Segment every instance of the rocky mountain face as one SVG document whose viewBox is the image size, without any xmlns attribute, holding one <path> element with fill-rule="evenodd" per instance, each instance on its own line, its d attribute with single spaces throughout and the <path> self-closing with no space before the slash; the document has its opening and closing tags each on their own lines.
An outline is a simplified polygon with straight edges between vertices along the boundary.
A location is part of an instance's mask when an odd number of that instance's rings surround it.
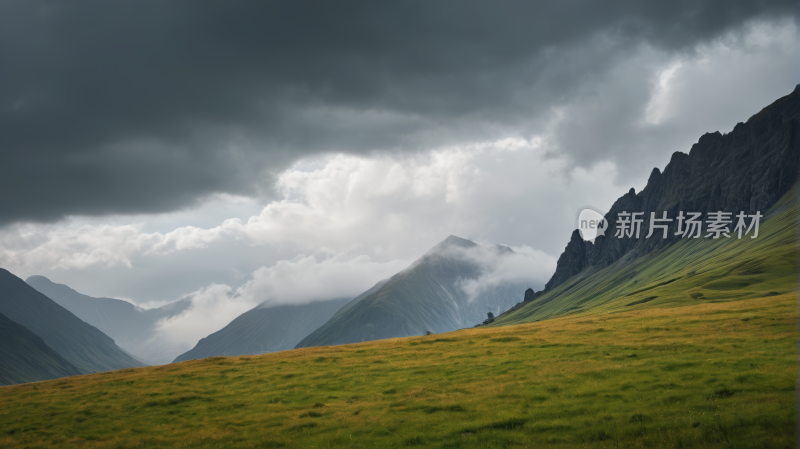
<svg viewBox="0 0 800 449">
<path fill-rule="evenodd" d="M 466 288 L 473 281 L 479 280 L 487 267 L 481 262 L 492 258 L 513 257 L 514 253 L 510 248 L 499 246 L 487 248 L 454 236 L 450 236 L 416 261 L 410 267 L 386 281 L 377 285 L 346 305 L 324 325 L 298 343 L 297 347 L 334 345 L 388 338 L 422 335 L 429 331 L 435 333 L 447 332 L 472 326 L 485 320 L 488 312 L 498 315 L 512 306 L 517 300 L 518 293 L 525 285 L 508 282 L 490 285 L 474 290 Z"/>
<path fill-rule="evenodd" d="M 192 302 L 188 299 L 183 299 L 158 308 L 148 309 L 141 309 L 126 301 L 110 298 L 95 298 L 80 293 L 65 285 L 55 283 L 43 276 L 30 276 L 25 282 L 71 312 L 79 318 L 95 327 L 113 339 L 118 346 L 137 357 L 151 364 L 169 364 L 183 349 L 173 348 L 154 338 L 154 328 L 159 320 L 178 315 L 190 307 Z"/>
<path fill-rule="evenodd" d="M 688 153 L 675 152 L 663 172 L 654 168 L 644 189 L 637 193 L 632 189 L 616 201 L 604 217 L 610 223 L 604 236 L 598 236 L 593 243 L 584 241 L 576 229 L 558 261 L 556 271 L 540 293 L 526 292 L 524 302 L 528 302 L 560 285 L 589 266 L 602 268 L 623 258 L 632 259 L 670 245 L 683 237 L 677 235 L 679 212 L 700 212 L 703 223 L 701 239 L 707 234 L 708 212 L 731 212 L 731 223 L 728 227 L 732 232 L 737 222 L 736 215 L 740 212 L 750 215 L 760 211 L 762 215 L 786 193 L 798 179 L 800 168 L 800 84 L 792 93 L 778 100 L 726 134 L 716 132 L 703 135 Z M 622 212 L 643 212 L 640 237 L 615 238 L 618 216 Z M 665 223 L 669 225 L 667 238 L 663 238 L 663 231 L 657 227 L 650 238 L 644 238 L 649 234 L 651 212 L 655 212 L 658 219 L 665 212 L 674 221 Z M 738 238 L 731 232 L 731 238 Z"/>
</svg>

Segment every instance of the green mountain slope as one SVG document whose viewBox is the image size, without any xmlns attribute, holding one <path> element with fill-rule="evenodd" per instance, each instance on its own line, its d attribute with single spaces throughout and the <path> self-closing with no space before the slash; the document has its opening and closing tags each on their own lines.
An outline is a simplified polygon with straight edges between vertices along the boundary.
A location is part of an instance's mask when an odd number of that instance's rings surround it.
<svg viewBox="0 0 800 449">
<path fill-rule="evenodd" d="M 659 307 L 671 307 L 704 303 L 756 298 L 793 292 L 797 287 L 797 228 L 800 211 L 796 184 L 765 215 L 757 238 L 688 239 L 679 241 L 673 245 L 637 258 L 625 257 L 602 269 L 591 267 L 530 302 L 522 303 L 496 319 L 492 326 L 526 323 L 563 316 Z"/>
<path fill-rule="evenodd" d="M 527 291 L 522 301 L 496 320 L 497 325 L 532 321 L 591 310 L 595 312 L 623 307 L 651 307 L 684 303 L 688 300 L 745 298 L 793 289 L 797 281 L 787 274 L 786 265 L 796 250 L 792 239 L 797 216 L 796 193 L 800 170 L 800 88 L 799 84 L 792 93 L 777 100 L 725 134 L 717 132 L 704 134 L 688 153 L 675 152 L 663 172 L 654 168 L 644 189 L 638 193 L 632 189 L 616 201 L 606 215 L 608 230 L 592 242 L 584 241 L 576 229 L 558 261 L 555 272 L 542 292 Z M 730 231 L 735 229 L 738 212 L 765 214 L 759 238 L 738 240 L 735 232 L 718 240 L 707 238 L 711 214 L 717 211 L 730 212 Z M 641 235 L 617 237 L 618 220 L 622 212 L 642 212 Z M 684 213 L 698 212 L 703 222 L 703 236 L 697 239 L 685 238 L 677 231 Z M 650 238 L 651 213 L 660 218 L 662 212 L 671 219 L 664 235 L 660 229 Z"/>
<path fill-rule="evenodd" d="M 105 371 L 131 367 L 143 366 L 115 345 L 114 341 L 96 328 L 82 321 L 73 314 L 27 284 L 6 270 L 0 268 L 0 312 L 13 321 L 23 326 L 43 339 L 46 344 L 83 372 Z"/>
<path fill-rule="evenodd" d="M 87 323 L 95 327 L 113 339 L 119 347 L 140 358 L 154 364 L 164 364 L 170 362 L 185 349 L 170 347 L 163 342 L 153 338 L 153 328 L 159 320 L 177 315 L 191 306 L 191 300 L 183 299 L 161 307 L 152 309 L 141 309 L 126 301 L 110 298 L 95 298 L 80 293 L 65 285 L 52 282 L 46 277 L 37 275 L 27 278 L 25 282 Z"/>
<path fill-rule="evenodd" d="M 428 331 L 439 333 L 472 326 L 484 320 L 487 312 L 498 314 L 506 310 L 516 302 L 519 292 L 524 290 L 524 285 L 509 282 L 489 286 L 472 297 L 460 286 L 463 281 L 478 279 L 483 273 L 482 259 L 492 257 L 505 257 L 515 254 L 508 248 L 500 246 L 485 248 L 465 239 L 450 236 L 431 250 L 405 270 L 353 300 L 321 327 L 298 343 L 297 347 L 335 345 L 388 338 L 422 335 Z"/>
<path fill-rule="evenodd" d="M 555 273 L 542 291 L 526 296 L 528 300 L 546 294 L 582 271 L 603 268 L 620 260 L 643 256 L 670 246 L 683 239 L 676 233 L 680 222 L 677 218 L 680 212 L 701 214 L 701 220 L 708 220 L 710 212 L 723 211 L 735 215 L 742 211 L 749 215 L 768 210 L 792 188 L 800 173 L 800 84 L 792 93 L 777 100 L 725 134 L 717 132 L 704 134 L 688 153 L 675 152 L 662 172 L 658 168 L 654 168 L 644 189 L 637 193 L 632 189 L 616 201 L 605 216 L 609 226 L 604 236 L 598 236 L 593 243 L 583 241 L 576 229 L 572 234 L 570 240 L 557 262 Z M 616 238 L 617 220 L 622 212 L 642 212 L 641 237 Z M 654 238 L 644 238 L 649 234 L 651 212 L 660 218 L 665 211 L 671 220 L 665 239 L 659 228 Z"/>
<path fill-rule="evenodd" d="M 24 327 L 12 321 L 4 315 L 0 314 L 0 377 L 0 385 L 8 385 L 45 380 L 81 374 L 79 370 L 55 351 L 46 345 L 42 339 Z"/>
<path fill-rule="evenodd" d="M 301 340 L 329 320 L 333 314 L 348 302 L 350 298 L 344 298 L 299 305 L 284 305 L 269 307 L 259 306 L 239 316 L 222 329 L 200 340 L 194 348 L 177 357 L 174 362 L 218 356 L 254 355 L 291 349 Z"/>
</svg>

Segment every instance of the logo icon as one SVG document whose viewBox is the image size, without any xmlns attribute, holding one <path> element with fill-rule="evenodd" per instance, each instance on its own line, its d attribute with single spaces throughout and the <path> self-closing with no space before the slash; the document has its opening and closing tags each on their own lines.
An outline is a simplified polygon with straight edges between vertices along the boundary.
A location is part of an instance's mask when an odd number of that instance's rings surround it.
<svg viewBox="0 0 800 449">
<path fill-rule="evenodd" d="M 576 216 L 576 221 L 575 225 L 579 232 L 583 240 L 594 242 L 597 236 L 604 235 L 608 227 L 608 222 L 604 217 L 604 213 L 598 209 L 591 206 L 585 206 L 579 210 Z"/>
</svg>

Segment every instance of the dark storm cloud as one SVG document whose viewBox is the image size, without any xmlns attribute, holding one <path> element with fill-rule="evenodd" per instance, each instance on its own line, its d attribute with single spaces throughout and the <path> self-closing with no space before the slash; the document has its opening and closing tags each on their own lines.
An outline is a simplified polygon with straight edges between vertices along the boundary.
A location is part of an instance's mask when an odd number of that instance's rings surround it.
<svg viewBox="0 0 800 449">
<path fill-rule="evenodd" d="M 267 193 L 274 175 L 302 156 L 331 151 L 357 152 L 415 150 L 435 145 L 502 136 L 504 132 L 529 130 L 554 105 L 570 98 L 581 81 L 606 71 L 642 42 L 667 52 L 689 51 L 697 44 L 735 29 L 750 20 L 790 17 L 797 13 L 794 1 L 756 2 L 707 1 L 661 2 L 552 2 L 546 6 L 532 2 L 391 2 L 99 1 L 57 1 L 11 0 L 0 5 L 0 224 L 21 220 L 50 221 L 71 214 L 162 212 L 188 206 L 215 192 L 254 195 Z"/>
</svg>

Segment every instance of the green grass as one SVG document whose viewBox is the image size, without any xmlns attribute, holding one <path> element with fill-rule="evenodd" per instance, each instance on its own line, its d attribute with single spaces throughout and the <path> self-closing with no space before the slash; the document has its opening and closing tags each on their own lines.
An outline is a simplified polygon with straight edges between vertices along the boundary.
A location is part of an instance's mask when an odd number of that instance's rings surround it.
<svg viewBox="0 0 800 449">
<path fill-rule="evenodd" d="M 0 388 L 0 447 L 79 447 L 102 448 L 155 447 L 342 447 L 423 447 L 452 448 L 551 447 L 781 448 L 794 446 L 796 358 L 796 204 L 783 200 L 775 207 L 757 239 L 682 242 L 659 253 L 577 276 L 547 295 L 495 320 L 494 325 L 444 334 L 295 350 L 255 356 L 209 358 L 156 367 L 129 369 Z"/>
<path fill-rule="evenodd" d="M 797 218 L 800 214 L 795 197 L 796 186 L 779 201 L 766 215 L 757 238 L 686 239 L 662 250 L 631 260 L 625 257 L 603 269 L 590 268 L 573 277 L 546 294 L 496 318 L 490 326 L 500 326 L 530 322 L 568 315 L 577 316 L 625 310 L 683 306 L 707 302 L 732 301 L 764 297 L 795 291 L 797 284 Z"/>
<path fill-rule="evenodd" d="M 443 335 L 387 340 L 342 346 L 313 348 L 234 358 L 218 357 L 163 366 L 124 370 L 0 388 L 0 447 L 433 447 L 792 447 L 795 421 L 795 295 L 788 293 L 769 297 L 668 308 L 652 308 L 557 319 L 506 327 L 463 330 Z"/>
</svg>

